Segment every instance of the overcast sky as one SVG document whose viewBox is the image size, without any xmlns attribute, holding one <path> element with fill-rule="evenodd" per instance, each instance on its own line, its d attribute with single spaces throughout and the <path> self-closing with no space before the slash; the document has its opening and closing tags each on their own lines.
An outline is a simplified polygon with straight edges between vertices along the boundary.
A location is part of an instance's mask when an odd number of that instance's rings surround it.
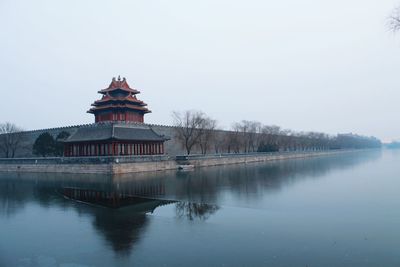
<svg viewBox="0 0 400 267">
<path fill-rule="evenodd" d="M 400 139 L 400 38 L 388 30 L 387 19 L 393 9 L 400 4 L 399 0 L 311 0 L 247 1 L 219 0 L 185 1 L 168 0 L 162 1 L 110 1 L 90 0 L 40 1 L 0 0 L 0 98 L 0 122 L 11 121 L 26 129 L 37 129 L 94 122 L 93 115 L 86 113 L 92 102 L 100 97 L 96 92 L 108 86 L 112 77 L 120 75 L 127 78 L 129 84 L 142 92 L 138 97 L 147 103 L 152 112 L 145 117 L 146 123 L 171 124 L 171 113 L 175 110 L 198 109 L 218 120 L 220 127 L 229 128 L 232 123 L 243 119 L 260 121 L 265 124 L 273 124 L 299 131 L 319 131 L 332 134 L 349 132 L 376 136 L 385 141 Z"/>
</svg>

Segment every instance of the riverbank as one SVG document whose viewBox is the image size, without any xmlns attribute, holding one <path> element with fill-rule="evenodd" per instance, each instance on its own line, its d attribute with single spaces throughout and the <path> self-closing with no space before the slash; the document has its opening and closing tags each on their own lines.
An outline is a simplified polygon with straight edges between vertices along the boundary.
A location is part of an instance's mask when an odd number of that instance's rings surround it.
<svg viewBox="0 0 400 267">
<path fill-rule="evenodd" d="M 20 172 L 43 173 L 90 173 L 94 174 L 98 173 L 109 174 L 137 173 L 142 172 L 172 170 L 176 170 L 189 167 L 198 168 L 202 167 L 235 164 L 245 164 L 249 163 L 312 157 L 334 155 L 334 154 L 354 152 L 358 150 L 332 150 L 328 151 L 287 152 L 260 153 L 242 154 L 197 155 L 170 157 L 165 155 L 161 156 L 107 157 L 92 157 L 70 158 L 29 158 L 7 159 L 0 159 L 0 172 Z"/>
</svg>

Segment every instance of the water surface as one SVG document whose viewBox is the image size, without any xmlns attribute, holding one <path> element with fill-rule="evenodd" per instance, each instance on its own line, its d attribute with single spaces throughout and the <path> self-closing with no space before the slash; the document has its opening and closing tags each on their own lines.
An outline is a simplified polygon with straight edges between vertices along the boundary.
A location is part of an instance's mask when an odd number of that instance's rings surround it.
<svg viewBox="0 0 400 267">
<path fill-rule="evenodd" d="M 163 172 L 115 176 L 42 174 L 0 174 L 0 266 L 203 266 L 400 266 L 400 194 L 400 151 L 364 151 L 323 157 L 241 165 L 206 168 L 188 172 Z"/>
</svg>

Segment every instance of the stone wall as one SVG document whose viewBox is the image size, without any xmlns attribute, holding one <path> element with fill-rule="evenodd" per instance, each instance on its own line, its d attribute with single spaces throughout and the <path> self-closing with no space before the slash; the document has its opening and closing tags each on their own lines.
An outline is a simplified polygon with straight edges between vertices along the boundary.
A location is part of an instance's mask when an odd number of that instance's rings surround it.
<svg viewBox="0 0 400 267">
<path fill-rule="evenodd" d="M 186 158 L 187 164 L 193 165 L 195 167 L 216 166 L 220 165 L 239 164 L 257 162 L 263 162 L 267 161 L 280 160 L 302 158 L 312 157 L 323 156 L 331 155 L 339 153 L 352 152 L 352 150 L 333 150 L 329 151 L 321 151 L 299 152 L 282 152 L 260 153 L 241 154 L 237 154 L 206 156 L 195 156 L 181 157 Z M 185 160 L 178 160 L 181 164 L 185 164 Z"/>
<path fill-rule="evenodd" d="M 33 144 L 40 134 L 47 132 L 51 134 L 55 138 L 59 133 L 63 131 L 67 132 L 71 135 L 76 132 L 78 128 L 83 127 L 93 127 L 93 124 L 86 124 L 84 125 L 79 125 L 64 127 L 44 129 L 23 132 L 22 137 L 22 142 L 17 151 L 16 152 L 16 157 L 21 158 L 36 157 L 33 153 Z M 166 154 L 173 156 L 186 153 L 185 152 L 181 144 L 176 140 L 175 135 L 175 131 L 173 126 L 168 126 L 156 125 L 146 124 L 149 126 L 157 133 L 165 136 L 171 139 L 165 142 L 165 150 Z M 2 156 L 0 154 L 0 159 Z M 193 151 L 196 153 L 197 151 Z"/>
<path fill-rule="evenodd" d="M 0 163 L 0 172 L 16 172 L 39 173 L 72 173 L 76 174 L 81 173 L 90 173 L 88 174 L 102 173 L 107 174 L 112 173 L 112 166 L 109 164 L 62 164 L 64 165 L 56 164 L 6 164 Z"/>
<path fill-rule="evenodd" d="M 177 160 L 167 156 L 147 156 L 125 157 L 108 157 L 104 158 L 100 157 L 62 158 L 37 158 L 15 159 L 0 159 L 0 172 L 20 172 L 43 173 L 98 173 L 111 174 L 134 173 L 153 171 L 174 170 L 178 169 L 180 165 L 189 165 L 196 168 L 200 167 L 247 163 L 289 159 L 313 157 L 330 155 L 339 153 L 352 152 L 345 150 L 337 151 L 303 152 L 287 152 L 265 153 L 241 154 L 178 157 Z"/>
<path fill-rule="evenodd" d="M 26 131 L 22 133 L 21 141 L 22 141 L 18 148 L 16 152 L 16 156 L 14 157 L 22 158 L 31 157 L 35 157 L 35 155 L 33 155 L 33 145 L 35 141 L 39 136 L 41 134 L 47 132 L 51 134 L 54 138 L 60 133 L 64 131 L 69 133 L 71 135 L 80 127 L 84 127 L 89 125 L 79 125 L 75 126 L 61 127 L 55 128 L 43 129 L 30 131 Z M 4 155 L 0 155 L 1 158 Z"/>
<path fill-rule="evenodd" d="M 80 174 L 84 173 L 91 174 L 111 174 L 134 173 L 154 171 L 159 171 L 166 170 L 177 169 L 176 161 L 159 161 L 157 162 L 124 163 L 120 164 L 116 163 L 88 164 L 26 164 L 4 164 L 0 163 L 0 172 L 8 172 L 47 173 L 67 173 Z"/>
<path fill-rule="evenodd" d="M 111 173 L 114 174 L 132 173 L 136 173 L 152 171 L 156 171 L 175 170 L 179 167 L 178 166 L 175 160 L 169 160 L 167 161 L 150 162 L 134 163 L 133 163 L 112 164 L 111 168 Z"/>
</svg>

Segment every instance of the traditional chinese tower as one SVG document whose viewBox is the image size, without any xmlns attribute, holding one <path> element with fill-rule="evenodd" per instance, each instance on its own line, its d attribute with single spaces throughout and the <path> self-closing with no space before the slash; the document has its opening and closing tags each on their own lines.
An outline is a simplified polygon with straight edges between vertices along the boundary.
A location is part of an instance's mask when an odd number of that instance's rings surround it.
<svg viewBox="0 0 400 267">
<path fill-rule="evenodd" d="M 125 78 L 118 77 L 118 79 L 113 78 L 111 83 L 108 88 L 98 91 L 103 95 L 101 99 L 94 102 L 91 109 L 87 112 L 94 114 L 96 123 L 80 127 L 64 141 L 64 157 L 88 157 L 111 156 L 130 156 L 153 155 L 164 155 L 164 143 L 168 138 L 155 132 L 150 125 L 144 124 L 144 114 L 149 113 L 145 103 L 137 99 L 135 95 L 141 93 L 130 87 L 127 83 Z"/>
<path fill-rule="evenodd" d="M 146 108 L 147 104 L 142 101 L 137 99 L 136 95 L 141 92 L 130 87 L 124 77 L 121 81 L 120 75 L 117 79 L 113 78 L 111 83 L 108 88 L 99 91 L 97 92 L 103 95 L 101 99 L 94 102 L 92 105 L 93 107 L 87 112 L 95 115 L 95 122 L 116 121 L 136 122 L 143 123 L 144 121 L 144 114 L 152 112 Z"/>
</svg>

